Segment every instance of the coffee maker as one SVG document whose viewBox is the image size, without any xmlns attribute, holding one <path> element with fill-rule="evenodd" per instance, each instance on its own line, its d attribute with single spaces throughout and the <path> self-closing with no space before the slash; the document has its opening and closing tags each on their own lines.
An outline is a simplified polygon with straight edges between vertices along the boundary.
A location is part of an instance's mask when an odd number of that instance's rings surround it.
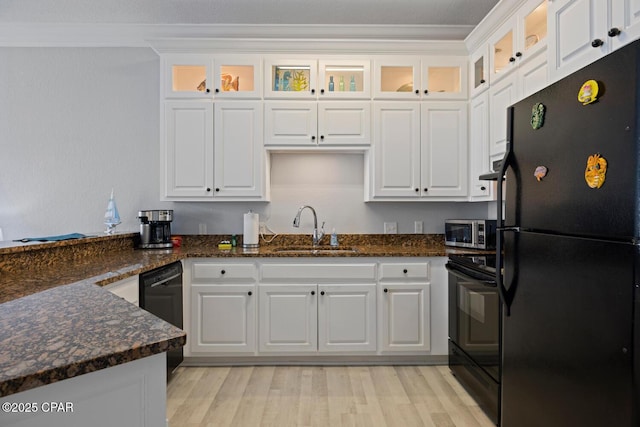
<svg viewBox="0 0 640 427">
<path fill-rule="evenodd" d="M 171 224 L 173 216 L 173 210 L 147 210 L 138 212 L 138 217 L 140 221 L 140 248 L 170 248 L 174 246 L 171 239 Z"/>
</svg>

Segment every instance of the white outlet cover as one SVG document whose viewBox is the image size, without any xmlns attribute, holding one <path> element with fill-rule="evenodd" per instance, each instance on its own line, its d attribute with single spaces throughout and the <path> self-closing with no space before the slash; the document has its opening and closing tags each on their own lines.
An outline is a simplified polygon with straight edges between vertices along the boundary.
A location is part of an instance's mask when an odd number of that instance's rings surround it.
<svg viewBox="0 0 640 427">
<path fill-rule="evenodd" d="M 384 222 L 384 234 L 397 234 L 398 232 L 397 226 L 397 222 Z"/>
</svg>

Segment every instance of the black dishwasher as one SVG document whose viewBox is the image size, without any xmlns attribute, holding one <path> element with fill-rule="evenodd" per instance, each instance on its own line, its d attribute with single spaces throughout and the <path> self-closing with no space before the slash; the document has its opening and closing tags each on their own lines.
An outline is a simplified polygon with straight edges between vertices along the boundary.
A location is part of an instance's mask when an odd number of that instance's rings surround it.
<svg viewBox="0 0 640 427">
<path fill-rule="evenodd" d="M 179 328 L 183 328 L 182 283 L 182 276 L 183 270 L 181 262 L 178 261 L 141 274 L 139 277 L 139 294 L 140 307 Z M 167 352 L 167 378 L 168 380 L 175 369 L 183 360 L 183 349 L 181 348 Z"/>
</svg>

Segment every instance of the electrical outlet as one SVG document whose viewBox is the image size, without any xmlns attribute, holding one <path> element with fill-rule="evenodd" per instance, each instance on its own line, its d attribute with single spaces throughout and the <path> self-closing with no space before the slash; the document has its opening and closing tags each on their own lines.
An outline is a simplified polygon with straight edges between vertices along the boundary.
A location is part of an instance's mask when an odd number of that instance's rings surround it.
<svg viewBox="0 0 640 427">
<path fill-rule="evenodd" d="M 422 234 L 423 232 L 423 221 L 415 221 L 414 224 L 414 230 L 415 234 Z"/>
<path fill-rule="evenodd" d="M 397 222 L 384 222 L 384 234 L 397 234 L 398 232 L 397 226 Z"/>
</svg>

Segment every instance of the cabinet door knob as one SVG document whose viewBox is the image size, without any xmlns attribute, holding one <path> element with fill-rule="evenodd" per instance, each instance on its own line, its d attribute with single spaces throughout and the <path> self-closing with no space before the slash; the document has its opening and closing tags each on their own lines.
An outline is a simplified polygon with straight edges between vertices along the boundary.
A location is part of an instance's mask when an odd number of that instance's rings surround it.
<svg viewBox="0 0 640 427">
<path fill-rule="evenodd" d="M 605 43 L 600 39 L 594 39 L 591 44 L 593 46 L 591 47 L 597 48 L 603 45 Z"/>
<path fill-rule="evenodd" d="M 252 295 L 252 291 L 248 291 L 248 295 L 251 296 Z"/>
<path fill-rule="evenodd" d="M 215 190 L 216 192 L 220 192 L 220 188 L 216 188 Z"/>
<path fill-rule="evenodd" d="M 311 295 L 315 295 L 315 291 L 311 291 Z"/>
<path fill-rule="evenodd" d="M 206 188 L 206 192 L 211 192 L 211 188 L 207 187 L 209 188 Z"/>
<path fill-rule="evenodd" d="M 486 80 L 485 79 L 481 79 L 480 82 L 480 84 L 482 84 L 486 83 Z"/>
<path fill-rule="evenodd" d="M 428 192 L 428 188 L 424 188 L 423 190 L 424 192 Z"/>
<path fill-rule="evenodd" d="M 225 270 L 221 270 L 221 275 L 227 274 L 226 273 L 226 271 Z"/>
<path fill-rule="evenodd" d="M 415 188 L 415 192 L 419 192 L 420 191 L 419 188 Z"/>
<path fill-rule="evenodd" d="M 408 273 L 408 269 L 403 269 L 403 273 L 406 274 Z"/>
<path fill-rule="evenodd" d="M 219 93 L 220 91 L 217 87 L 215 90 L 216 93 Z"/>
<path fill-rule="evenodd" d="M 485 191 L 486 189 L 486 187 L 484 186 L 482 186 L 480 187 L 481 191 Z"/>
<path fill-rule="evenodd" d="M 509 62 L 513 63 L 514 61 L 515 63 L 515 57 L 510 57 L 509 60 Z"/>
<path fill-rule="evenodd" d="M 386 288 L 384 288 L 384 292 L 387 293 L 388 291 L 388 289 Z"/>
<path fill-rule="evenodd" d="M 208 87 L 206 90 L 206 93 L 210 93 L 210 89 Z"/>
<path fill-rule="evenodd" d="M 315 141 L 316 137 L 314 134 L 312 137 L 311 135 L 311 140 L 314 141 Z"/>
<path fill-rule="evenodd" d="M 323 89 L 321 89 L 320 93 L 323 94 L 325 93 L 325 90 Z"/>
<path fill-rule="evenodd" d="M 311 89 L 311 93 L 314 94 L 315 94 L 315 89 Z"/>
<path fill-rule="evenodd" d="M 419 90 L 417 88 L 415 91 L 415 94 L 419 94 Z"/>
<path fill-rule="evenodd" d="M 424 92 L 424 94 L 428 94 L 428 89 L 425 89 Z"/>
<path fill-rule="evenodd" d="M 612 27 L 608 32 L 608 36 L 611 37 L 615 37 L 621 34 L 621 30 L 615 27 Z"/>
<path fill-rule="evenodd" d="M 520 52 L 516 52 L 515 56 L 519 58 L 522 57 L 522 53 Z"/>
<path fill-rule="evenodd" d="M 321 295 L 325 295 L 325 292 L 323 291 L 320 292 Z"/>
<path fill-rule="evenodd" d="M 320 140 L 324 140 L 325 136 L 324 138 L 324 135 L 321 135 L 320 138 Z"/>
</svg>

